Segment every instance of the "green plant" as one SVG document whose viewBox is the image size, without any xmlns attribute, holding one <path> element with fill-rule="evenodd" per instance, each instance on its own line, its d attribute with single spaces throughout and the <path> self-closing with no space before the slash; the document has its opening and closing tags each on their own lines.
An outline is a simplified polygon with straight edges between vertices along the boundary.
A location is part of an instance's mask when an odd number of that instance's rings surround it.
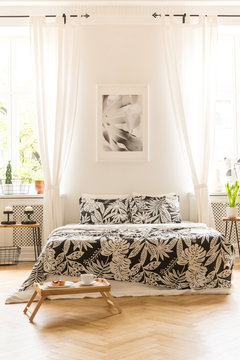
<svg viewBox="0 0 240 360">
<path fill-rule="evenodd" d="M 6 108 L 0 100 L 0 112 L 1 114 L 6 116 L 7 114 L 7 109 Z"/>
<path fill-rule="evenodd" d="M 236 207 L 236 205 L 238 201 L 237 196 L 238 198 L 239 186 L 239 182 L 237 179 L 231 187 L 229 184 L 229 182 L 228 181 L 226 185 L 225 183 L 225 188 L 227 193 L 229 205 L 229 207 Z"/>
<path fill-rule="evenodd" d="M 17 168 L 16 167 L 15 171 L 16 172 L 12 175 L 16 178 L 23 180 L 31 180 L 35 181 L 39 180 L 43 180 L 43 173 L 42 169 L 39 164 L 39 166 L 35 166 L 34 168 L 29 167 Z"/>
<path fill-rule="evenodd" d="M 6 170 L 6 179 L 5 183 L 8 184 L 12 184 L 12 170 L 11 163 L 9 160 Z"/>
<path fill-rule="evenodd" d="M 37 181 L 41 181 L 44 180 L 42 168 L 39 169 L 35 172 L 33 176 L 33 180 Z"/>
<path fill-rule="evenodd" d="M 24 169 L 17 168 L 16 170 L 15 168 L 15 174 L 13 174 L 13 177 L 17 178 L 15 179 L 20 179 L 22 184 L 28 184 L 32 182 L 32 179 L 31 172 Z"/>
</svg>

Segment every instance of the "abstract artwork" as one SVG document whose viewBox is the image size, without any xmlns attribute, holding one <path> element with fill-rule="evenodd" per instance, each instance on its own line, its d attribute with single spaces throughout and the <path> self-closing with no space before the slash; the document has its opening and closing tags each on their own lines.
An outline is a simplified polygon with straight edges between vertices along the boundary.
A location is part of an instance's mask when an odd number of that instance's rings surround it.
<svg viewBox="0 0 240 360">
<path fill-rule="evenodd" d="M 141 85 L 134 86 L 128 85 L 102 85 L 98 87 L 98 117 L 97 150 L 98 160 L 148 160 L 148 130 L 147 85 Z"/>
</svg>

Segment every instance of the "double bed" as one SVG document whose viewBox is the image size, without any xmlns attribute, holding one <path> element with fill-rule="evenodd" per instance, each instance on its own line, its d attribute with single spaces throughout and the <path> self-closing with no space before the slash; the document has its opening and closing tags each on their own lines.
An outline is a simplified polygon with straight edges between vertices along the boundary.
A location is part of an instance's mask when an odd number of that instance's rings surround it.
<svg viewBox="0 0 240 360">
<path fill-rule="evenodd" d="M 103 224 L 89 223 L 89 215 L 83 210 L 81 215 L 88 223 L 68 225 L 54 230 L 45 245 L 29 276 L 14 295 L 9 297 L 6 302 L 15 302 L 26 301 L 34 283 L 61 277 L 68 278 L 79 278 L 82 273 L 92 273 L 96 276 L 127 284 L 143 284 L 149 289 L 157 289 L 159 294 L 208 293 L 229 293 L 234 259 L 234 251 L 232 246 L 226 238 L 216 230 L 209 228 L 205 224 L 180 222 L 174 209 L 175 222 L 147 223 L 120 223 L 116 224 L 108 223 Z M 166 211 L 161 215 L 163 219 L 169 220 Z M 101 207 L 101 213 L 110 214 Z M 92 208 L 94 214 L 96 218 L 96 211 Z M 84 209 L 90 209 L 89 204 Z M 141 211 L 145 211 L 141 205 Z"/>
</svg>

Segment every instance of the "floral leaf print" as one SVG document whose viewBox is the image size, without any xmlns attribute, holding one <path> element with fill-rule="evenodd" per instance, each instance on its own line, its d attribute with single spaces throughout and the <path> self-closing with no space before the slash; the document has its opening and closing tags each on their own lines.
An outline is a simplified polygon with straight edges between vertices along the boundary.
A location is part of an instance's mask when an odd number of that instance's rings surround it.
<svg viewBox="0 0 240 360">
<path fill-rule="evenodd" d="M 89 224 L 91 221 L 91 217 L 87 214 L 82 214 L 81 217 L 81 223 L 84 224 Z"/>
<path fill-rule="evenodd" d="M 57 255 L 56 260 L 56 264 L 58 265 L 64 261 L 66 257 L 64 253 L 59 253 L 61 254 Z"/>
<path fill-rule="evenodd" d="M 163 240 L 159 240 L 157 246 L 157 253 L 159 257 L 160 257 L 163 261 L 165 257 L 169 257 L 171 252 L 172 252 L 173 245 L 175 245 L 175 240 L 174 242 L 170 241 L 171 242 L 167 243 Z"/>
<path fill-rule="evenodd" d="M 218 272 L 221 266 L 222 260 L 220 253 L 219 254 L 217 257 L 215 264 L 215 268 L 217 272 Z"/>
<path fill-rule="evenodd" d="M 134 249 L 130 252 L 129 257 L 130 258 L 132 258 L 137 256 L 137 255 L 142 249 L 144 245 L 144 242 L 133 242 L 130 247 L 132 249 Z"/>
<path fill-rule="evenodd" d="M 43 254 L 43 267 L 44 271 L 48 273 L 52 273 L 55 269 L 57 264 L 55 257 L 55 251 L 51 248 L 46 248 L 44 253 Z"/>
<path fill-rule="evenodd" d="M 66 271 L 67 265 L 67 261 L 66 261 L 62 262 L 63 263 L 57 265 L 56 270 L 53 272 L 49 271 L 48 273 L 52 273 L 53 275 L 53 273 L 59 275 L 66 275 L 69 273 Z"/>
<path fill-rule="evenodd" d="M 206 280 L 206 277 L 205 277 L 207 269 L 204 267 L 199 267 L 199 268 L 194 270 L 192 269 L 187 270 L 186 273 L 186 279 L 187 281 L 190 285 L 192 289 L 194 289 L 203 288 L 205 284 Z"/>
<path fill-rule="evenodd" d="M 138 273 L 139 273 L 141 266 L 141 265 L 142 264 L 138 263 L 136 264 L 130 269 L 131 273 L 131 275 L 132 277 L 136 275 Z"/>
<path fill-rule="evenodd" d="M 211 255 L 206 262 L 206 265 L 209 265 L 216 261 L 216 259 L 218 255 L 218 251 L 217 251 Z"/>
<path fill-rule="evenodd" d="M 230 287 L 231 285 L 230 281 L 219 278 L 218 281 L 219 287 L 224 288 Z"/>
<path fill-rule="evenodd" d="M 101 214 L 102 216 L 104 214 L 106 210 L 103 203 L 99 201 L 96 201 L 96 206 Z M 95 210 L 96 212 L 96 209 Z"/>
<path fill-rule="evenodd" d="M 219 280 L 215 279 L 214 280 L 207 284 L 207 288 L 209 288 L 209 289 L 218 287 L 218 281 Z M 231 287 L 231 284 L 228 284 L 230 285 L 225 287 L 229 288 Z"/>
<path fill-rule="evenodd" d="M 143 247 L 140 258 L 140 261 L 141 265 L 145 265 L 144 264 L 147 258 L 147 253 L 148 255 L 146 247 Z"/>
<path fill-rule="evenodd" d="M 130 199 L 131 222 L 136 223 L 134 224 L 141 223 L 146 224 L 176 222 L 181 222 L 180 210 L 179 205 L 178 198 L 176 195 L 164 196 L 166 195 L 157 197 L 151 196 L 135 196 Z"/>
<path fill-rule="evenodd" d="M 213 281 L 213 280 L 216 276 L 216 272 L 214 271 L 210 272 L 206 277 L 206 283 L 209 283 Z"/>
<path fill-rule="evenodd" d="M 98 275 L 98 277 L 103 277 L 107 279 L 111 279 L 112 278 L 112 274 L 110 268 L 110 263 L 102 260 L 98 260 L 95 262 L 91 261 L 87 263 L 85 270 L 82 272 L 87 273 L 99 274 Z"/>
<path fill-rule="evenodd" d="M 101 241 L 101 254 L 107 256 L 113 255 L 114 254 L 116 256 L 125 255 L 128 251 L 130 244 L 125 240 L 121 240 L 121 239 L 119 240 L 111 240 L 109 241 L 105 240 Z"/>
<path fill-rule="evenodd" d="M 175 289 L 179 290 L 188 289 L 229 288 L 231 284 L 231 279 L 234 256 L 233 248 L 226 238 L 214 230 L 197 228 L 179 229 L 174 230 L 166 228 L 162 230 L 153 225 L 143 225 L 138 228 L 127 227 L 119 228 L 115 227 L 103 228 L 96 226 L 87 229 L 79 225 L 78 229 L 68 228 L 60 231 L 56 230 L 46 244 L 29 277 L 21 287 L 21 291 L 30 288 L 36 279 L 43 281 L 49 275 L 62 275 L 79 277 L 81 273 L 92 273 L 99 277 L 121 281 L 139 282 L 160 288 Z M 108 210 L 108 214 L 110 214 L 115 205 Z"/>
<path fill-rule="evenodd" d="M 218 278 L 219 277 L 225 278 L 230 276 L 231 274 L 231 270 L 229 269 L 227 269 L 218 274 Z"/>
<path fill-rule="evenodd" d="M 102 224 L 103 222 L 103 218 L 100 212 L 101 211 L 95 210 L 93 214 L 91 215 L 91 219 L 92 223 L 98 224 Z"/>
<path fill-rule="evenodd" d="M 213 244 L 214 245 L 210 245 L 212 246 L 207 253 L 207 255 L 209 258 L 213 258 L 213 260 L 216 256 L 220 249 L 220 245 L 219 243 L 215 245 Z"/>
<path fill-rule="evenodd" d="M 79 246 L 78 244 L 78 248 L 81 250 L 79 251 L 87 250 L 89 248 L 93 248 L 94 240 L 89 240 L 91 241 L 81 241 Z"/>
<path fill-rule="evenodd" d="M 186 274 L 178 270 L 172 269 L 172 271 L 167 272 L 162 276 L 161 281 L 167 288 L 176 289 L 184 289 L 188 288 L 188 283 L 186 280 Z"/>
<path fill-rule="evenodd" d="M 68 274 L 71 276 L 79 277 L 81 274 L 82 267 L 81 266 L 78 262 L 74 261 L 68 261 Z"/>
<path fill-rule="evenodd" d="M 76 251 L 72 253 L 68 255 L 67 256 L 68 261 L 69 259 L 72 260 L 80 259 L 82 257 L 83 253 L 82 251 Z"/>
<path fill-rule="evenodd" d="M 156 252 L 156 244 L 154 245 L 150 243 L 152 242 L 147 242 L 146 240 L 146 246 L 147 250 L 150 255 L 150 261 L 154 259 L 155 258 L 156 260 L 158 256 L 158 252 Z"/>
<path fill-rule="evenodd" d="M 65 242 L 64 245 L 64 253 L 67 254 L 71 244 L 71 242 Z"/>
<path fill-rule="evenodd" d="M 44 272 L 43 266 L 43 262 L 41 261 L 37 261 L 34 266 L 32 271 L 28 278 L 26 279 L 20 287 L 19 290 L 19 292 L 21 292 L 31 287 L 32 287 L 35 282 L 41 282 L 46 280 L 47 274 L 48 273 Z"/>
<path fill-rule="evenodd" d="M 184 250 L 181 254 L 177 261 L 179 263 L 177 264 L 184 265 L 189 264 L 189 265 L 197 263 L 202 263 L 206 255 L 206 251 L 203 247 L 198 245 L 199 244 L 194 244 Z"/>
<path fill-rule="evenodd" d="M 144 266 L 144 270 L 155 270 L 160 264 L 160 262 L 158 261 L 154 261 Z"/>
<path fill-rule="evenodd" d="M 176 249 L 178 258 L 180 258 L 182 254 L 183 250 L 183 243 L 182 239 L 180 239 L 177 241 L 177 245 Z"/>
<path fill-rule="evenodd" d="M 122 256 L 117 256 L 119 257 L 113 257 L 113 261 L 110 264 L 110 271 L 115 274 L 115 279 L 121 281 L 125 281 L 129 280 L 130 274 L 130 266 L 131 262 L 130 259 L 126 258 Z"/>
<path fill-rule="evenodd" d="M 142 282 L 142 280 L 144 277 L 144 273 L 143 272 L 139 272 L 139 273 L 134 276 L 133 275 L 132 281 L 137 282 Z"/>
<path fill-rule="evenodd" d="M 146 246 L 151 255 L 151 258 L 149 259 L 156 258 L 158 261 L 159 259 L 164 260 L 164 258 L 169 258 L 169 253 L 171 253 L 173 248 L 176 244 L 176 241 L 174 240 L 165 241 L 164 239 L 159 239 L 155 237 L 154 238 L 150 238 L 147 242 L 146 240 Z"/>
<path fill-rule="evenodd" d="M 89 224 L 114 224 L 129 223 L 129 202 L 128 198 L 107 199 L 103 199 L 81 198 L 80 201 L 80 223 L 84 224 L 88 223 Z"/>
<path fill-rule="evenodd" d="M 162 223 L 166 223 L 171 222 L 172 218 L 171 220 L 171 216 L 167 209 L 163 206 L 159 209 L 159 214 L 160 222 Z"/>
</svg>

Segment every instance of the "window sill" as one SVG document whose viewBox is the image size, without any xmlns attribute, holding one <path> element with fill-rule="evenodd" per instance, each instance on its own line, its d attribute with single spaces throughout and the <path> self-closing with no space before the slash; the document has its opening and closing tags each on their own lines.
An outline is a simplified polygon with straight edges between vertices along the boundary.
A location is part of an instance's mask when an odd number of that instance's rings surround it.
<svg viewBox="0 0 240 360">
<path fill-rule="evenodd" d="M 8 195 L 0 194 L 0 199 L 27 199 L 25 198 L 30 199 L 35 198 L 39 199 L 40 198 L 44 198 L 44 194 L 16 194 Z"/>
</svg>

